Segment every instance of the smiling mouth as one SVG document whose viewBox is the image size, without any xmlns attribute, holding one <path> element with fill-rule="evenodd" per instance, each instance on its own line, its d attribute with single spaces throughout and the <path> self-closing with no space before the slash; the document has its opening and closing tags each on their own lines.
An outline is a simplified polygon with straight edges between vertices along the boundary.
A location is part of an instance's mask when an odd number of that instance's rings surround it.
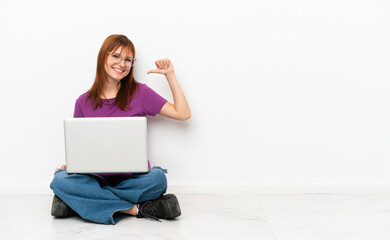
<svg viewBox="0 0 390 240">
<path fill-rule="evenodd" d="M 113 70 L 119 73 L 123 73 L 125 71 L 123 70 L 118 69 L 114 68 L 113 68 Z"/>
</svg>

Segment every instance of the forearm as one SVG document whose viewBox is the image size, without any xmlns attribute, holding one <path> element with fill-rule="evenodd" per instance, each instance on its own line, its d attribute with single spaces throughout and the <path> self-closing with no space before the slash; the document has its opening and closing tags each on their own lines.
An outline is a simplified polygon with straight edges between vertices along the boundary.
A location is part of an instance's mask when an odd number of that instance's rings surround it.
<svg viewBox="0 0 390 240">
<path fill-rule="evenodd" d="M 182 90 L 177 80 L 174 72 L 172 72 L 165 75 L 169 84 L 173 97 L 174 101 L 174 105 L 175 109 L 179 115 L 184 116 L 188 119 L 191 115 L 190 109 L 188 103 Z"/>
</svg>

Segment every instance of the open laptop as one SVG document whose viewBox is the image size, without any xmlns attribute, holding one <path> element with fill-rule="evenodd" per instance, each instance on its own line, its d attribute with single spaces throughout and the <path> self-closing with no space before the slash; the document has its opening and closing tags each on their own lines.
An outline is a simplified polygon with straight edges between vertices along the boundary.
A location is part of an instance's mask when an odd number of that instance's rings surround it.
<svg viewBox="0 0 390 240">
<path fill-rule="evenodd" d="M 147 121 L 146 117 L 100 117 L 98 118 L 68 118 L 64 120 L 65 142 L 66 170 L 69 173 L 95 173 L 148 172 L 147 141 Z"/>
</svg>

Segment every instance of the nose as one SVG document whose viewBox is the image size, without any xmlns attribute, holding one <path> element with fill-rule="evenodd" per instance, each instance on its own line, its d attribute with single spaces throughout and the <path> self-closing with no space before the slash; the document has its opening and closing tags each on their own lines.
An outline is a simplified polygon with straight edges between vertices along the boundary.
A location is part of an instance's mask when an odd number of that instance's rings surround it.
<svg viewBox="0 0 390 240">
<path fill-rule="evenodd" d="M 120 62 L 119 61 L 118 65 L 124 68 L 126 66 L 125 61 L 126 60 L 122 58 Z"/>
</svg>

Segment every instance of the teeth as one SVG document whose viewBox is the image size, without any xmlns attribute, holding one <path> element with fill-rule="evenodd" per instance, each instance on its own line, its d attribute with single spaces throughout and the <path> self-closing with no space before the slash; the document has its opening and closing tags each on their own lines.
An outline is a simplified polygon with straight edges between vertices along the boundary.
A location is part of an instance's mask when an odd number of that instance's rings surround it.
<svg viewBox="0 0 390 240">
<path fill-rule="evenodd" d="M 125 72 L 122 70 L 116 69 L 114 68 L 115 71 L 120 72 Z"/>
</svg>

